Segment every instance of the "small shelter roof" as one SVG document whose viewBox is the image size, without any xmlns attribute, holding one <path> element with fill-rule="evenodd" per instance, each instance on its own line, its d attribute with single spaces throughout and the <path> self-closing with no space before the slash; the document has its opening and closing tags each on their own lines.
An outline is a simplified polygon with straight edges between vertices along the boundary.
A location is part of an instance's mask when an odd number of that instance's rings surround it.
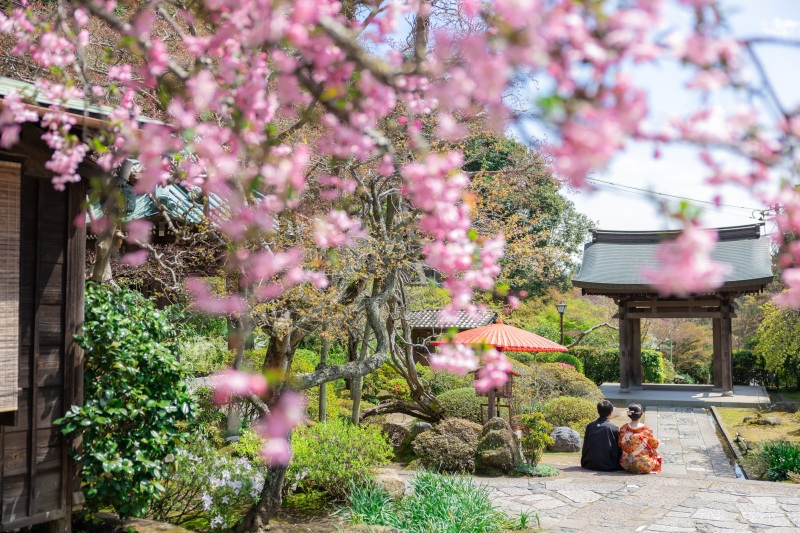
<svg viewBox="0 0 800 533">
<path fill-rule="evenodd" d="M 411 329 L 448 329 L 452 328 L 461 329 L 470 329 L 494 323 L 498 315 L 496 311 L 491 310 L 479 311 L 475 317 L 463 310 L 459 311 L 458 316 L 454 319 L 445 319 L 442 314 L 442 309 L 422 309 L 424 310 L 411 311 L 407 313 L 407 320 Z"/>
<path fill-rule="evenodd" d="M 584 294 L 637 293 L 656 293 L 641 276 L 642 267 L 657 267 L 656 250 L 661 242 L 678 237 L 681 231 L 616 231 L 592 230 L 592 242 L 585 244 L 583 260 L 580 272 L 573 280 L 573 285 L 582 289 Z M 742 226 L 717 228 L 719 241 L 711 254 L 712 260 L 730 265 L 732 270 L 725 278 L 724 284 L 718 291 L 735 291 L 742 292 L 759 291 L 773 279 L 769 238 L 761 235 L 762 223 Z"/>
</svg>

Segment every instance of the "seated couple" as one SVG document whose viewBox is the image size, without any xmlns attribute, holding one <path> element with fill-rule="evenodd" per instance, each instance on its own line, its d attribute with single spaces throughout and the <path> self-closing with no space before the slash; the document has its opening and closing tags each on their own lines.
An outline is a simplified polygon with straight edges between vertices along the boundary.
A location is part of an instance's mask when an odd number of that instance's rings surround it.
<svg viewBox="0 0 800 533">
<path fill-rule="evenodd" d="M 627 414 L 631 421 L 620 428 L 610 422 L 609 418 L 613 411 L 613 405 L 605 399 L 597 404 L 599 418 L 587 426 L 582 449 L 581 466 L 587 469 L 599 471 L 616 471 L 623 469 L 628 472 L 640 474 L 661 472 L 661 458 L 655 449 L 660 445 L 649 427 L 639 422 L 643 412 L 641 405 L 635 403 L 628 406 Z"/>
</svg>

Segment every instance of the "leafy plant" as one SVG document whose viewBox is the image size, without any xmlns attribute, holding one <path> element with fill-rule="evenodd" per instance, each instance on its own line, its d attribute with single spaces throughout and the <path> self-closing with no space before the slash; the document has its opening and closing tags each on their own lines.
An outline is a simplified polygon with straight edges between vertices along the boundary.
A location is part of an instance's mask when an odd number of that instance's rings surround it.
<svg viewBox="0 0 800 533">
<path fill-rule="evenodd" d="M 618 382 L 620 378 L 619 348 L 603 350 L 594 346 L 577 346 L 570 349 L 570 353 L 582 362 L 584 375 L 598 385 L 607 382 Z M 664 383 L 667 376 L 663 355 L 660 351 L 643 349 L 642 354 L 643 381 L 647 383 Z"/>
<path fill-rule="evenodd" d="M 246 428 L 239 436 L 239 439 L 231 445 L 231 450 L 233 455 L 251 460 L 257 460 L 259 456 L 259 453 L 265 441 L 263 437 L 250 428 Z"/>
<path fill-rule="evenodd" d="M 553 429 L 552 425 L 546 421 L 544 415 L 538 411 L 533 413 L 519 416 L 519 425 L 522 431 L 522 437 L 520 440 L 524 456 L 529 464 L 534 467 L 537 466 L 545 449 L 554 442 L 550 435 Z"/>
<path fill-rule="evenodd" d="M 574 367 L 578 372 L 583 373 L 584 368 L 582 363 L 580 359 L 573 355 L 568 353 L 561 353 L 555 352 L 548 358 L 548 362 L 557 363 L 563 363 L 568 364 Z"/>
<path fill-rule="evenodd" d="M 181 361 L 189 370 L 199 375 L 204 375 L 221 370 L 230 364 L 232 360 L 232 354 L 230 357 L 227 347 L 227 340 L 222 337 L 191 337 L 181 343 L 180 347 Z"/>
<path fill-rule="evenodd" d="M 537 410 L 545 402 L 553 398 L 564 396 L 582 397 L 590 400 L 597 401 L 602 398 L 602 394 L 597 386 L 586 377 L 574 369 L 554 363 L 534 363 L 527 367 L 523 365 L 513 368 L 522 375 L 514 378 L 513 395 L 511 402 L 513 410 L 517 413 L 527 413 Z"/>
<path fill-rule="evenodd" d="M 520 463 L 515 468 L 514 474 L 536 477 L 553 477 L 559 475 L 559 470 L 555 467 L 551 465 L 541 464 L 533 465 L 526 463 Z"/>
<path fill-rule="evenodd" d="M 546 420 L 554 426 L 571 426 L 577 423 L 584 425 L 597 416 L 596 403 L 587 399 L 565 396 L 561 396 L 550 400 L 544 404 L 542 411 Z"/>
<path fill-rule="evenodd" d="M 81 334 L 74 338 L 85 351 L 85 402 L 82 407 L 72 406 L 63 418 L 56 421 L 64 434 L 82 434 L 83 448 L 74 455 L 81 464 L 85 495 L 92 508 L 111 507 L 122 517 L 143 516 L 152 500 L 163 490 L 162 480 L 170 473 L 168 460 L 186 438 L 184 423 L 192 418 L 192 401 L 185 379 L 184 369 L 178 361 L 178 353 L 174 331 L 163 313 L 155 309 L 153 303 L 134 291 L 114 289 L 90 283 L 87 287 L 85 323 Z"/>
<path fill-rule="evenodd" d="M 237 458 L 219 452 L 205 440 L 199 440 L 188 449 L 182 449 L 176 452 L 169 474 L 164 482 L 164 492 L 157 496 L 151 506 L 149 516 L 153 519 L 189 527 L 194 531 L 226 530 L 238 523 L 250 507 L 258 501 L 264 482 L 266 469 L 262 463 L 241 457 Z"/>
<path fill-rule="evenodd" d="M 295 431 L 292 440 L 293 456 L 287 475 L 288 485 L 304 491 L 317 490 L 323 491 L 335 498 L 344 498 L 351 483 L 359 483 L 367 479 L 374 468 L 388 464 L 392 454 L 392 447 L 378 427 L 372 425 L 360 426 L 336 419 L 310 427 L 302 427 Z"/>
<path fill-rule="evenodd" d="M 416 366 L 417 372 L 428 390 L 434 395 L 438 395 L 456 389 L 471 387 L 474 380 L 474 374 L 469 374 L 462 376 L 449 372 L 439 371 L 434 371 L 428 366 L 417 364 Z"/>
<path fill-rule="evenodd" d="M 770 481 L 784 481 L 790 478 L 790 474 L 800 474 L 800 445 L 791 443 L 784 441 L 770 441 L 763 444 L 758 452 L 758 458 L 765 462 L 766 468 L 763 476 Z"/>
<path fill-rule="evenodd" d="M 476 392 L 473 386 L 469 386 L 463 388 L 451 390 L 441 394 L 437 398 L 441 405 L 445 413 L 448 417 L 461 418 L 477 423 L 482 423 L 481 412 L 481 404 L 484 403 L 484 399 L 477 397 Z"/>
<path fill-rule="evenodd" d="M 412 494 L 397 502 L 392 502 L 385 490 L 369 482 L 350 491 L 348 512 L 351 523 L 389 526 L 408 533 L 491 533 L 525 527 L 530 518 L 527 513 L 515 520 L 493 507 L 490 488 L 483 486 L 477 486 L 469 479 L 423 471 L 417 472 L 411 481 Z"/>
</svg>

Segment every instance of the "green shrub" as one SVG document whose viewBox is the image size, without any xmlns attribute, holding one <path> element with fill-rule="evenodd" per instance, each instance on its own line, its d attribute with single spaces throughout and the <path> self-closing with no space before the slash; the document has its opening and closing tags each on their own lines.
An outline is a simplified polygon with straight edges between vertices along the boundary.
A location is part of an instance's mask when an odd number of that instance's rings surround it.
<svg viewBox="0 0 800 533">
<path fill-rule="evenodd" d="M 643 349 L 641 350 L 643 379 L 644 383 L 665 383 L 666 372 L 663 355 L 660 351 Z"/>
<path fill-rule="evenodd" d="M 319 355 L 310 350 L 298 349 L 292 361 L 291 374 L 309 373 L 314 371 L 319 361 Z M 319 421 L 319 403 L 320 387 L 316 386 L 300 392 L 306 400 L 306 413 L 310 420 Z M 327 421 L 339 416 L 342 412 L 339 399 L 336 395 L 336 391 L 333 383 L 326 383 L 326 399 Z"/>
<path fill-rule="evenodd" d="M 246 428 L 239 436 L 238 440 L 231 445 L 231 451 L 234 456 L 241 457 L 251 460 L 259 460 L 259 453 L 265 441 L 263 437 L 250 428 Z"/>
<path fill-rule="evenodd" d="M 592 346 L 577 346 L 570 349 L 570 352 L 581 360 L 584 366 L 584 373 L 586 377 L 592 380 L 595 384 L 599 385 L 605 382 L 615 382 L 619 380 L 619 349 L 605 350 Z"/>
<path fill-rule="evenodd" d="M 388 464 L 392 454 L 392 447 L 378 427 L 373 425 L 360 426 L 336 419 L 331 419 L 327 422 L 310 427 L 302 427 L 295 431 L 292 440 L 293 456 L 287 475 L 287 484 L 303 491 L 319 490 L 325 492 L 334 498 L 344 498 L 351 483 L 360 483 L 366 480 L 374 468 Z"/>
<path fill-rule="evenodd" d="M 389 391 L 390 383 L 394 380 L 399 379 L 403 379 L 401 375 L 394 370 L 389 364 L 384 364 L 375 371 L 365 376 L 363 380 L 362 398 L 372 403 L 378 403 L 378 397 L 381 392 Z"/>
<path fill-rule="evenodd" d="M 591 346 L 579 346 L 571 348 L 570 352 L 583 362 L 584 375 L 598 385 L 606 382 L 619 382 L 620 376 L 619 348 L 604 350 Z M 645 383 L 666 383 L 666 369 L 663 355 L 660 351 L 644 349 L 642 353 L 642 363 L 643 379 Z"/>
<path fill-rule="evenodd" d="M 475 465 L 475 455 L 482 428 L 479 424 L 467 420 L 455 418 L 447 418 L 437 424 L 431 429 L 418 435 L 413 442 L 414 453 L 425 468 L 447 472 L 473 472 Z"/>
<path fill-rule="evenodd" d="M 519 416 L 519 425 L 522 432 L 521 444 L 525 458 L 528 464 L 535 467 L 539 462 L 544 451 L 554 440 L 549 436 L 553 429 L 552 425 L 546 421 L 542 413 L 537 412 Z"/>
<path fill-rule="evenodd" d="M 353 488 L 349 497 L 348 515 L 351 523 L 388 526 L 407 533 L 492 533 L 525 527 L 530 517 L 524 513 L 519 519 L 512 519 L 492 506 L 492 489 L 474 484 L 471 479 L 420 471 L 415 474 L 411 481 L 412 494 L 397 502 L 392 502 L 385 490 L 370 483 Z"/>
<path fill-rule="evenodd" d="M 561 396 L 567 396 L 580 397 L 595 401 L 602 399 L 602 394 L 599 389 L 594 383 L 574 369 L 562 366 L 557 363 L 533 363 L 530 367 L 514 368 L 521 375 L 514 378 L 513 393 L 511 404 L 514 412 L 522 414 L 536 411 L 548 400 Z"/>
<path fill-rule="evenodd" d="M 418 363 L 416 366 L 417 372 L 423 383 L 428 391 L 437 396 L 448 391 L 467 387 L 471 387 L 474 381 L 474 374 L 468 374 L 464 376 L 460 376 L 451 372 L 437 371 L 432 370 L 429 366 L 425 366 Z"/>
<path fill-rule="evenodd" d="M 437 397 L 447 417 L 452 417 L 466 419 L 476 423 L 482 423 L 481 410 L 481 404 L 485 403 L 486 399 L 477 397 L 476 392 L 473 386 L 461 388 L 448 391 L 438 396 Z"/>
<path fill-rule="evenodd" d="M 520 463 L 515 468 L 514 474 L 538 477 L 551 477 L 559 475 L 559 469 L 553 466 L 545 464 L 532 465 L 527 463 Z"/>
<path fill-rule="evenodd" d="M 82 434 L 83 448 L 75 457 L 82 465 L 83 490 L 92 509 L 111 507 L 122 517 L 143 516 L 150 503 L 163 489 L 161 481 L 169 473 L 166 458 L 174 454 L 186 437 L 184 423 L 192 418 L 192 399 L 189 393 L 183 368 L 179 362 L 175 334 L 171 324 L 153 303 L 134 291 L 114 289 L 89 283 L 85 295 L 85 320 L 82 333 L 74 338 L 85 351 L 85 402 L 82 407 L 72 406 L 63 418 L 56 421 L 64 434 Z"/>
<path fill-rule="evenodd" d="M 411 397 L 410 387 L 404 378 L 396 378 L 389 380 L 386 384 L 386 388 L 385 390 L 391 394 L 393 399 L 399 400 L 410 401 Z"/>
<path fill-rule="evenodd" d="M 215 531 L 228 530 L 238 523 L 250 508 L 259 500 L 265 477 L 265 469 L 262 463 L 222 454 L 204 440 L 198 440 L 188 449 L 181 449 L 176 452 L 164 482 L 164 491 L 158 495 L 152 503 L 148 517 L 156 520 L 189 527 L 193 531 Z"/>
<path fill-rule="evenodd" d="M 581 398 L 564 396 L 562 397 L 554 398 L 545 403 L 542 411 L 546 420 L 555 427 L 564 426 L 572 427 L 575 426 L 580 427 L 597 417 L 597 411 L 596 402 Z"/>
<path fill-rule="evenodd" d="M 567 353 L 563 353 L 555 352 L 548 358 L 548 362 L 555 363 L 563 363 L 568 364 L 574 367 L 578 372 L 583 373 L 583 363 L 575 356 L 571 354 Z"/>
<path fill-rule="evenodd" d="M 790 478 L 790 474 L 800 474 L 800 445 L 791 443 L 784 441 L 768 441 L 762 445 L 758 452 L 758 458 L 764 462 L 766 467 L 764 474 L 765 478 L 770 481 L 784 481 Z"/>
<path fill-rule="evenodd" d="M 180 346 L 180 351 L 181 361 L 186 367 L 190 371 L 197 375 L 206 375 L 220 370 L 230 365 L 231 362 L 227 348 L 227 339 L 220 337 L 193 337 L 182 342 Z"/>
</svg>

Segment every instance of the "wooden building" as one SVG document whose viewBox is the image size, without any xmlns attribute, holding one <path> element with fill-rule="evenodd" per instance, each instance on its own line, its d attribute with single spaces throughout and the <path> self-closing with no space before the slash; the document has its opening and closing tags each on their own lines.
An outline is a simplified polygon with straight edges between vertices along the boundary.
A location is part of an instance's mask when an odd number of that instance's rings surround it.
<svg viewBox="0 0 800 533">
<path fill-rule="evenodd" d="M 83 354 L 72 339 L 83 321 L 85 230 L 72 224 L 80 214 L 86 195 L 86 180 L 70 185 L 63 191 L 56 191 L 51 182 L 52 173 L 43 166 L 52 153 L 40 139 L 43 132 L 36 123 L 23 125 L 20 141 L 13 148 L 0 152 L 0 330 L 3 339 L 0 345 L 0 530 L 5 531 L 50 522 L 52 531 L 68 531 L 73 507 L 81 503 L 78 469 L 68 452 L 69 445 L 79 445 L 62 436 L 54 421 L 63 416 L 69 407 L 82 402 Z M 86 161 L 78 171 L 84 176 L 99 171 Z M 29 106 L 41 114 L 44 108 Z"/>
<path fill-rule="evenodd" d="M 422 309 L 424 310 L 410 311 L 406 314 L 411 334 L 411 340 L 413 344 L 415 361 L 424 365 L 428 365 L 428 356 L 430 352 L 430 342 L 436 339 L 446 332 L 452 329 L 462 331 L 488 325 L 494 323 L 498 315 L 496 311 L 490 310 L 479 312 L 477 316 L 472 316 L 462 309 L 455 319 L 443 319 L 442 314 L 442 309 Z"/>
<path fill-rule="evenodd" d="M 572 283 L 586 295 L 602 295 L 613 299 L 618 306 L 620 353 L 620 392 L 644 387 L 641 360 L 641 319 L 676 318 L 705 318 L 713 320 L 713 383 L 710 390 L 727 395 L 733 395 L 732 362 L 732 319 L 736 317 L 734 299 L 744 294 L 760 292 L 773 278 L 769 239 L 761 234 L 763 224 L 718 228 L 719 242 L 711 254 L 712 260 L 731 266 L 720 289 L 683 298 L 663 298 L 643 280 L 641 272 L 643 267 L 657 267 L 656 250 L 662 241 L 679 236 L 678 231 L 650 232 L 629 232 L 594 230 L 591 242 L 586 244 L 581 270 Z"/>
</svg>

